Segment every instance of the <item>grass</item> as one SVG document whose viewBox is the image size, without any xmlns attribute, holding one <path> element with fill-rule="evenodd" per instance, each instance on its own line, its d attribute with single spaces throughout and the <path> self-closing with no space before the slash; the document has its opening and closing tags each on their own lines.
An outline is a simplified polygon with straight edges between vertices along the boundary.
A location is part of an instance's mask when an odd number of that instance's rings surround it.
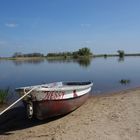
<svg viewBox="0 0 140 140">
<path fill-rule="evenodd" d="M 8 96 L 9 88 L 5 89 L 0 89 L 0 104 L 2 104 L 6 103 L 7 98 Z"/>
<path fill-rule="evenodd" d="M 130 83 L 130 80 L 128 79 L 122 79 L 119 81 L 120 83 L 125 85 Z"/>
</svg>

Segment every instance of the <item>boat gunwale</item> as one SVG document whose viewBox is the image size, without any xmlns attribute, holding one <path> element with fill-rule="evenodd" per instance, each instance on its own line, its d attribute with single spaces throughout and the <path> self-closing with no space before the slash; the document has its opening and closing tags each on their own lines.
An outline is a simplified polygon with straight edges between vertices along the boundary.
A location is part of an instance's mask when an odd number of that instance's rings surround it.
<svg viewBox="0 0 140 140">
<path fill-rule="evenodd" d="M 27 90 L 31 90 L 33 88 L 38 87 L 34 90 L 32 90 L 37 92 L 40 91 L 67 91 L 76 90 L 80 90 L 92 87 L 93 85 L 93 83 L 91 82 L 87 82 L 90 84 L 87 84 L 83 85 L 85 84 L 81 85 L 83 84 L 79 85 L 63 85 L 60 87 L 55 86 L 57 87 L 53 86 L 55 87 L 47 87 L 48 84 L 37 85 L 35 86 L 31 86 L 16 88 L 17 93 L 18 91 Z M 81 83 L 88 83 L 86 82 L 78 82 Z"/>
</svg>

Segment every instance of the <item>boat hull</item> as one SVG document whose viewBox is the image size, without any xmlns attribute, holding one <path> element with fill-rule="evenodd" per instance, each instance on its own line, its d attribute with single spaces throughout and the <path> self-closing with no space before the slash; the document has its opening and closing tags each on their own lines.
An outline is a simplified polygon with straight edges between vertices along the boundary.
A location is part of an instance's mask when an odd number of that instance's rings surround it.
<svg viewBox="0 0 140 140">
<path fill-rule="evenodd" d="M 24 102 L 27 109 L 27 114 L 28 118 L 30 118 L 34 117 L 41 120 L 55 116 L 62 115 L 66 114 L 76 109 L 82 105 L 87 99 L 89 97 L 89 93 L 93 84 L 92 82 L 56 82 L 58 83 L 54 83 L 36 86 L 30 87 L 22 87 L 17 89 L 17 93 L 18 91 L 21 97 L 22 96 L 28 93 L 30 93 L 25 97 L 23 98 L 23 102 Z"/>
<path fill-rule="evenodd" d="M 73 99 L 59 100 L 49 100 L 39 101 L 33 102 L 34 113 L 34 117 L 40 120 L 46 119 L 52 117 L 56 116 L 63 115 L 67 114 L 73 111 L 79 107 L 88 99 L 89 95 L 88 93 L 86 94 L 85 94 L 79 97 L 71 98 Z"/>
</svg>

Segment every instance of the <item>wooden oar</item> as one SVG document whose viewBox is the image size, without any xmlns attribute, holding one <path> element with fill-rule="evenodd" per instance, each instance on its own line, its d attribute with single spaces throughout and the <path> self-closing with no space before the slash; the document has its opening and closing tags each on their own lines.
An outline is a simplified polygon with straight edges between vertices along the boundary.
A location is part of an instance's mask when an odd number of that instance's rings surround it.
<svg viewBox="0 0 140 140">
<path fill-rule="evenodd" d="M 32 92 L 34 90 L 40 87 L 37 86 L 31 89 L 31 90 L 26 93 L 12 104 L 4 110 L 1 112 L 0 111 L 0 116 L 12 107 L 26 96 Z"/>
</svg>

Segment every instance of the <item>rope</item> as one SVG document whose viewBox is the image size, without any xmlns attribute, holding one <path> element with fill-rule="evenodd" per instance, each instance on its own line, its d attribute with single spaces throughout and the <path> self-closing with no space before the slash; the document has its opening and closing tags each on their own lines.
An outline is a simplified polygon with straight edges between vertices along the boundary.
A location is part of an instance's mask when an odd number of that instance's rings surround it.
<svg viewBox="0 0 140 140">
<path fill-rule="evenodd" d="M 35 87 L 30 90 L 31 91 L 26 92 L 24 88 L 24 92 L 25 94 L 21 97 L 8 107 L 1 112 L 0 111 L 0 116 L 3 114 L 17 103 L 30 93 L 34 90 L 40 87 Z"/>
</svg>

